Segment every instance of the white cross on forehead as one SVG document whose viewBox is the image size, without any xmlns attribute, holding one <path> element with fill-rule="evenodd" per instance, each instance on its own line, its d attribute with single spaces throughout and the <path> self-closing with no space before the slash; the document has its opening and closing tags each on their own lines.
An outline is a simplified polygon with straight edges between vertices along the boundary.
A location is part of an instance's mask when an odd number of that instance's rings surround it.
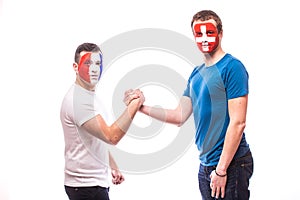
<svg viewBox="0 0 300 200">
<path fill-rule="evenodd" d="M 208 37 L 206 33 L 206 25 L 201 25 L 200 28 L 202 35 L 202 37 L 196 37 L 196 41 L 197 43 L 208 42 L 215 42 L 216 38 L 214 37 Z"/>
</svg>

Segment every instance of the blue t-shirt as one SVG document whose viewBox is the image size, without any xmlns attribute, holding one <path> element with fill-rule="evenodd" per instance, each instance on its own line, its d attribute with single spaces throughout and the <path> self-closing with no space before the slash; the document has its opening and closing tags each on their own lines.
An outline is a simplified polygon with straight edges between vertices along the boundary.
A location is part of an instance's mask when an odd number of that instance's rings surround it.
<svg viewBox="0 0 300 200">
<path fill-rule="evenodd" d="M 238 59 L 227 53 L 222 59 L 212 66 L 206 67 L 203 63 L 201 66 L 197 66 L 193 71 L 190 76 L 185 90 L 183 96 L 187 96 L 191 98 L 193 107 L 193 112 L 196 131 L 195 138 L 195 142 L 200 153 L 199 157 L 201 162 L 205 166 L 214 166 L 218 163 L 223 147 L 225 136 L 229 122 L 228 105 L 228 100 L 246 95 L 248 92 L 248 74 L 243 64 Z M 249 146 L 245 138 L 244 132 L 242 139 L 238 149 L 235 155 L 235 158 L 241 157 L 249 150 Z"/>
</svg>

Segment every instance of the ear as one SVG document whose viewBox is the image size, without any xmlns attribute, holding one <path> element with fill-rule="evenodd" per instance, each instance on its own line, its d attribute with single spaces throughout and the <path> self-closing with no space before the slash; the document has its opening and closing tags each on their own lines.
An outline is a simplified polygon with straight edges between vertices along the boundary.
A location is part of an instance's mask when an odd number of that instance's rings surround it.
<svg viewBox="0 0 300 200">
<path fill-rule="evenodd" d="M 222 38 L 223 36 L 223 30 L 221 30 L 219 34 L 219 37 Z"/>
<path fill-rule="evenodd" d="M 73 63 L 73 68 L 77 75 L 78 71 L 78 64 L 77 63 Z"/>
</svg>

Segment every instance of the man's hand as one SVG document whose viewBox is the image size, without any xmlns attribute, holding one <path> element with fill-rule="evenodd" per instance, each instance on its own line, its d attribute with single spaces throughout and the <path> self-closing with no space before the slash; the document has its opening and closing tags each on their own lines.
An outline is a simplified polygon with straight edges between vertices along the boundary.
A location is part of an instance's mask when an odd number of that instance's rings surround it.
<svg viewBox="0 0 300 200">
<path fill-rule="evenodd" d="M 217 175 L 215 169 L 211 174 L 210 176 L 211 180 L 211 184 L 210 184 L 212 191 L 211 196 L 217 198 L 217 200 L 220 196 L 221 194 L 221 198 L 224 198 L 225 196 L 225 188 L 227 180 L 227 175 L 223 176 Z"/>
<path fill-rule="evenodd" d="M 145 99 L 143 94 L 142 91 L 138 90 L 140 89 L 132 90 L 134 89 L 130 89 L 128 90 L 124 93 L 124 97 L 123 101 L 127 107 L 132 101 L 132 100 L 140 98 L 140 101 L 141 105 L 144 103 Z"/>
<path fill-rule="evenodd" d="M 120 171 L 115 169 L 113 169 L 111 170 L 112 178 L 112 183 L 117 185 L 120 184 L 125 180 L 124 177 Z"/>
</svg>

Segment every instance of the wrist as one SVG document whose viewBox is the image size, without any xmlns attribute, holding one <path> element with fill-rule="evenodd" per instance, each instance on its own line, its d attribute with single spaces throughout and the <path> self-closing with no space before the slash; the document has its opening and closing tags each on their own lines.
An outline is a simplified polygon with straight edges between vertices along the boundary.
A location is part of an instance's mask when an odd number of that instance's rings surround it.
<svg viewBox="0 0 300 200">
<path fill-rule="evenodd" d="M 138 97 L 137 99 L 133 99 L 128 105 L 128 107 L 135 108 L 139 109 L 140 107 L 140 100 Z"/>
<path fill-rule="evenodd" d="M 141 105 L 139 109 L 140 112 L 142 112 L 142 110 L 144 106 L 145 105 Z"/>
<path fill-rule="evenodd" d="M 139 109 L 140 112 L 144 114 L 149 116 L 149 107 L 145 105 L 142 104 Z"/>
<path fill-rule="evenodd" d="M 226 177 L 227 175 L 227 173 L 225 172 L 217 172 L 217 169 L 214 170 L 216 175 L 220 177 Z"/>
</svg>

